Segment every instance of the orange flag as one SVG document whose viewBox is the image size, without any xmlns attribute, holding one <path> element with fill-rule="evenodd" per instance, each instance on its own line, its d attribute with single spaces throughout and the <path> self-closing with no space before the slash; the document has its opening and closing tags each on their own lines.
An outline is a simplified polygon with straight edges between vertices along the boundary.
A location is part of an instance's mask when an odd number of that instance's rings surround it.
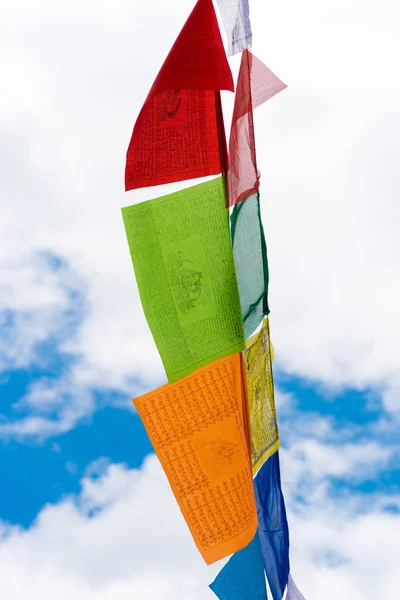
<svg viewBox="0 0 400 600">
<path fill-rule="evenodd" d="M 243 548 L 253 539 L 258 524 L 253 486 L 250 452 L 249 411 L 242 353 L 238 353 L 214 362 L 173 384 L 167 384 L 156 390 L 137 398 L 134 402 L 144 424 L 197 546 L 208 565 Z"/>
</svg>

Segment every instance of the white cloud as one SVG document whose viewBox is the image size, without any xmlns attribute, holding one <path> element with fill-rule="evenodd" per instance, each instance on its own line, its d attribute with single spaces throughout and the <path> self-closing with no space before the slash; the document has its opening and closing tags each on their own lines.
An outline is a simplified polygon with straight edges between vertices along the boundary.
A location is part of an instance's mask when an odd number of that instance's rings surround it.
<svg viewBox="0 0 400 600">
<path fill-rule="evenodd" d="M 121 465 L 112 465 L 100 479 L 85 479 L 77 503 L 68 498 L 58 505 L 45 507 L 31 530 L 11 529 L 0 543 L 0 596 L 6 600 L 54 599 L 61 600 L 69 598 L 72 592 L 77 599 L 101 600 L 140 598 L 163 600 L 182 598 L 201 600 L 212 597 L 206 586 L 210 573 L 193 544 L 162 471 L 155 459 L 150 458 L 143 471 L 130 471 Z"/>
<path fill-rule="evenodd" d="M 383 394 L 383 402 L 387 410 L 392 413 L 399 415 L 400 413 L 400 376 L 396 373 L 391 381 L 389 387 L 388 385 Z"/>
<path fill-rule="evenodd" d="M 0 593 L 3 600 L 67 600 L 73 593 L 76 600 L 103 600 L 137 598 L 149 600 L 211 600 L 215 596 L 206 588 L 224 563 L 207 567 L 195 547 L 156 457 L 149 457 L 142 470 L 130 470 L 122 465 L 110 465 L 100 477 L 87 476 L 82 482 L 82 488 L 78 497 L 65 499 L 58 504 L 44 508 L 31 528 L 26 531 L 14 527 L 4 528 L 0 542 Z M 308 600 L 337 600 L 338 594 L 345 600 L 372 600 L 378 595 L 386 600 L 395 600 L 400 580 L 397 566 L 400 534 L 399 515 L 383 514 L 380 499 L 371 495 L 362 513 L 345 498 L 332 502 L 326 494 L 318 498 L 311 495 L 307 506 L 295 504 L 296 488 L 289 485 L 285 491 L 289 511 L 293 575 Z M 285 466 L 285 480 L 291 469 L 290 460 Z M 325 476 L 322 472 L 314 481 L 318 482 Z"/>
<path fill-rule="evenodd" d="M 350 482 L 358 482 L 375 476 L 376 473 L 385 468 L 396 450 L 391 447 L 383 447 L 376 442 L 344 443 L 340 445 L 323 443 L 313 439 L 303 438 L 290 445 L 290 452 L 283 452 L 283 466 L 288 484 L 299 491 L 301 480 L 303 480 L 303 490 L 307 496 L 310 492 L 310 488 L 314 488 L 319 483 L 328 484 L 328 478 L 333 477 Z M 304 479 L 306 484 L 304 490 Z"/>
<path fill-rule="evenodd" d="M 36 381 L 18 407 L 30 410 L 20 421 L 2 426 L 2 434 L 51 436 L 67 430 L 95 408 L 92 387 L 119 388 L 131 393 L 163 383 L 164 372 L 140 306 L 119 207 L 164 192 L 151 190 L 123 194 L 124 157 L 136 115 L 164 58 L 194 2 L 170 0 L 134 3 L 123 0 L 15 1 L 3 6 L 0 27 L 0 67 L 3 85 L 0 100 L 0 156 L 2 167 L 0 186 L 0 311 L 15 312 L 13 334 L 0 340 L 0 370 L 24 366 L 35 359 L 35 345 L 50 338 L 78 359 L 59 381 Z M 321 380 L 326 385 L 382 385 L 387 411 L 398 412 L 399 265 L 400 235 L 398 154 L 400 89 L 397 74 L 399 7 L 389 0 L 380 3 L 308 0 L 289 3 L 251 5 L 256 54 L 290 87 L 256 112 L 258 163 L 263 176 L 261 191 L 271 270 L 271 326 L 278 366 L 292 372 Z M 150 458 L 142 472 L 100 462 L 88 471 L 80 496 L 43 509 L 35 525 L 26 531 L 0 524 L 0 597 L 5 600 L 133 600 L 211 600 L 215 596 L 206 588 L 220 567 L 206 568 L 196 550 L 157 462 Z M 326 475 L 348 479 L 367 477 L 386 463 L 389 454 L 375 443 L 323 445 L 321 439 L 332 432 L 324 419 L 312 423 L 317 439 L 294 439 L 289 451 L 282 452 L 282 469 L 290 520 L 293 576 L 308 600 L 398 600 L 399 516 L 381 513 L 387 497 L 329 499 Z M 66 339 L 65 309 L 71 308 L 70 290 L 83 293 L 88 310 L 82 314 L 82 326 Z M 49 268 L 37 253 L 45 250 L 68 262 L 61 272 Z M 309 502 L 303 508 L 294 497 L 308 491 Z"/>
<path fill-rule="evenodd" d="M 165 382 L 163 367 L 141 310 L 119 207 L 163 192 L 149 189 L 123 194 L 123 177 L 125 153 L 135 119 L 157 71 L 194 3 L 166 0 L 140 4 L 117 0 L 112 4 L 90 0 L 56 2 L 18 0 L 3 7 L 0 29 L 1 68 L 4 92 L 0 99 L 0 155 L 3 167 L 0 188 L 1 217 L 0 282 L 9 293 L 0 295 L 0 310 L 10 307 L 17 312 L 14 338 L 3 338 L 0 355 L 12 354 L 13 365 L 26 364 L 36 343 L 55 333 L 66 293 L 52 272 L 42 273 L 35 263 L 36 252 L 45 249 L 65 259 L 79 276 L 87 307 L 81 327 L 63 342 L 62 348 L 80 358 L 63 380 L 43 393 L 47 380 L 35 385 L 26 399 L 35 414 L 16 426 L 21 431 L 63 431 L 82 415 L 73 401 L 68 420 L 60 410 L 55 424 L 46 417 L 46 399 L 56 398 L 55 389 L 71 388 L 76 398 L 85 397 L 93 387 L 130 389 L 130 395 Z M 396 313 L 399 302 L 399 178 L 394 156 L 398 155 L 400 87 L 397 78 L 399 8 L 390 0 L 383 0 L 378 11 L 373 2 L 334 3 L 309 0 L 300 4 L 292 0 L 286 5 L 251 5 L 256 52 L 290 87 L 256 112 L 258 162 L 263 175 L 261 190 L 271 269 L 271 326 L 278 367 L 334 385 L 379 385 L 386 390 L 385 405 L 390 412 L 398 408 L 397 387 L 399 320 Z M 86 401 L 79 404 L 90 412 L 94 402 Z M 223 94 L 230 107 L 233 98 Z M 61 406 L 66 396 L 59 394 Z"/>
<path fill-rule="evenodd" d="M 383 1 L 378 12 L 374 3 L 355 1 L 349 7 L 347 3 L 309 2 L 289 6 L 279 4 L 268 7 L 268 23 L 256 19 L 254 37 L 260 40 L 264 27 L 269 32 L 257 46 L 290 88 L 257 112 L 259 163 L 263 173 L 262 195 L 271 269 L 271 325 L 278 362 L 286 369 L 333 384 L 373 385 L 392 382 L 398 369 L 397 341 L 400 331 L 397 309 L 400 297 L 398 256 L 400 251 L 400 213 L 398 207 L 399 174 L 393 158 L 398 152 L 400 125 L 398 108 L 400 84 L 393 76 L 398 44 L 395 25 L 400 22 L 400 10 L 390 1 Z"/>
<path fill-rule="evenodd" d="M 77 316 L 83 310 L 77 293 L 82 289 L 82 283 L 72 269 L 63 264 L 53 265 L 54 258 L 47 253 L 43 252 L 14 259 L 4 257 L 0 271 L 0 325 L 2 333 L 0 340 L 0 371 L 26 367 L 33 362 L 46 360 L 37 350 L 38 345 L 51 339 L 55 350 L 62 337 L 73 331 Z"/>
<path fill-rule="evenodd" d="M 19 400 L 14 407 L 19 418 L 5 422 L 0 425 L 0 438 L 6 438 L 13 437 L 17 438 L 32 437 L 38 440 L 64 433 L 74 427 L 77 421 L 93 413 L 95 409 L 95 395 L 86 386 L 78 385 L 67 371 L 67 375 L 57 379 L 39 379 L 33 382 L 27 395 Z M 22 417 L 18 415 L 18 411 L 23 411 Z"/>
</svg>

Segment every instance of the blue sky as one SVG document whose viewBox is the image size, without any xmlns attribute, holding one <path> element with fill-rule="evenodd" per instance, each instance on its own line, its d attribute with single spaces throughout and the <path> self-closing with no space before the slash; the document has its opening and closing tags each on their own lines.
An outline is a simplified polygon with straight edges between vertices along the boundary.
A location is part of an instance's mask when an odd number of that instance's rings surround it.
<svg viewBox="0 0 400 600">
<path fill-rule="evenodd" d="M 81 480 L 88 465 L 104 456 L 111 462 L 127 464 L 131 468 L 139 468 L 145 456 L 153 450 L 139 418 L 131 411 L 106 406 L 85 422 L 64 435 L 55 437 L 42 443 L 10 441 L 1 443 L 0 473 L 7 493 L 2 495 L 0 501 L 0 509 L 1 519 L 10 523 L 29 527 L 45 503 L 56 503 L 66 494 L 79 492 Z"/>
<path fill-rule="evenodd" d="M 121 207 L 167 193 L 171 189 L 143 189 L 125 195 L 123 181 L 125 155 L 136 116 L 170 47 L 193 6 L 193 1 L 152 0 L 148 2 L 85 0 L 16 0 L 4 3 L 0 25 L 0 67 L 3 85 L 0 101 L 0 425 L 0 597 L 5 600 L 132 600 L 213 600 L 207 585 L 223 565 L 205 566 L 194 545 L 130 399 L 165 382 L 165 374 L 141 308 L 120 211 Z M 260 192 L 270 271 L 271 332 L 276 354 L 274 373 L 281 440 L 282 481 L 290 520 L 292 574 L 307 600 L 397 600 L 400 583 L 398 564 L 400 532 L 400 377 L 398 343 L 400 336 L 400 228 L 399 195 L 400 85 L 398 77 L 400 6 L 393 2 L 311 0 L 264 3 L 250 0 L 255 53 L 289 88 L 255 111 L 257 162 L 262 175 Z M 223 92 L 222 98 L 228 125 L 233 95 Z M 238 69 L 238 56 L 229 62 L 235 75 Z"/>
<path fill-rule="evenodd" d="M 54 436 L 44 440 L 35 437 L 28 440 L 3 439 L 1 443 L 0 474 L 8 493 L 0 496 L 0 514 L 3 521 L 29 527 L 45 504 L 58 502 L 66 495 L 79 493 L 80 483 L 88 466 L 102 457 L 110 463 L 123 463 L 132 469 L 139 468 L 147 454 L 152 453 L 152 447 L 145 430 L 128 397 L 120 394 L 95 394 L 96 411 L 82 420 L 71 430 L 62 435 Z M 304 421 L 322 418 L 331 423 L 336 438 L 348 442 L 368 442 L 374 439 L 387 449 L 398 447 L 397 430 L 388 431 L 385 435 L 375 429 L 384 414 L 378 392 L 369 389 L 359 390 L 345 388 L 335 392 L 310 381 L 275 371 L 275 384 L 279 391 L 278 402 L 281 394 L 289 395 L 293 400 L 289 409 L 282 405 L 280 423 L 283 432 L 290 432 L 294 419 Z M 45 369 L 16 370 L 2 374 L 0 394 L 6 401 L 2 406 L 2 416 L 10 420 L 25 416 L 13 407 L 28 391 L 33 382 L 43 377 L 56 378 L 61 376 L 64 369 L 68 367 L 62 355 L 58 356 L 53 353 Z M 398 494 L 400 482 L 400 462 L 398 452 L 382 468 L 367 475 L 361 480 L 350 480 L 333 476 L 330 481 L 330 492 L 333 496 L 345 493 L 384 493 L 389 496 Z M 283 448 L 287 445 L 284 434 L 282 438 Z"/>
</svg>

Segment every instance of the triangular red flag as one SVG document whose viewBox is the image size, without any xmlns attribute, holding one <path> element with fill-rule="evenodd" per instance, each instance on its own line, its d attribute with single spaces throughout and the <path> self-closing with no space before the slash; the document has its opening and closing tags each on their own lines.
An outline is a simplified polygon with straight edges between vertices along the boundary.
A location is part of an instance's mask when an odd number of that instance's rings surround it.
<svg viewBox="0 0 400 600">
<path fill-rule="evenodd" d="M 260 174 L 257 168 L 253 118 L 253 109 L 265 102 L 287 87 L 274 73 L 247 49 L 242 54 L 242 59 L 238 77 L 229 143 L 229 166 L 227 178 L 228 198 L 228 205 L 231 206 L 247 198 L 258 191 Z"/>
<path fill-rule="evenodd" d="M 152 97 L 160 93 L 171 89 L 178 88 L 197 90 L 234 90 L 233 78 L 227 60 L 212 0 L 198 0 L 193 10 L 177 38 L 157 76 L 147 98 Z"/>
<path fill-rule="evenodd" d="M 192 12 L 175 42 L 157 76 L 136 122 L 128 149 L 125 176 L 126 190 L 168 183 L 220 173 L 224 168 L 224 134 L 218 91 L 222 89 L 233 91 L 234 87 L 231 73 L 224 49 L 212 0 L 198 0 Z"/>
</svg>

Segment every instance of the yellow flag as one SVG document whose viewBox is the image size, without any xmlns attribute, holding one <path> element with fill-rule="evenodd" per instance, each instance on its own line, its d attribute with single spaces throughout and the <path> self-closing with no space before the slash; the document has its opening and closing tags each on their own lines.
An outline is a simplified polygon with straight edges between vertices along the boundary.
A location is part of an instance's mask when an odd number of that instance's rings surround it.
<svg viewBox="0 0 400 600">
<path fill-rule="evenodd" d="M 268 316 L 263 321 L 261 331 L 248 339 L 244 353 L 244 358 L 247 380 L 250 415 L 252 460 L 253 474 L 257 472 L 269 457 L 277 451 L 280 444 L 276 416 L 272 370 L 273 347 L 270 341 Z"/>
</svg>

